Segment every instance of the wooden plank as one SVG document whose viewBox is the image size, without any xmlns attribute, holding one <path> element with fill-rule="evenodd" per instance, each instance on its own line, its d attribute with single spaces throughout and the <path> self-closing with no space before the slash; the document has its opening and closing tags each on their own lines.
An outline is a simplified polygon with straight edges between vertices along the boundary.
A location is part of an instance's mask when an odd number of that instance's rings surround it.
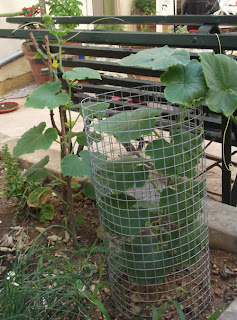
<svg viewBox="0 0 237 320">
<path fill-rule="evenodd" d="M 200 25 L 204 24 L 229 25 L 237 25 L 237 16 L 233 15 L 225 16 L 203 15 L 180 15 L 172 16 L 174 15 L 166 16 L 148 16 L 115 16 L 111 17 L 99 16 L 59 17 L 53 17 L 55 23 L 62 24 L 112 24 L 148 24 L 177 25 L 181 24 L 184 25 Z M 39 17 L 10 17 L 5 20 L 10 23 L 25 23 L 33 21 L 34 22 L 43 22 L 43 19 Z"/>
<path fill-rule="evenodd" d="M 114 72 L 118 73 L 127 74 L 141 75 L 153 77 L 159 77 L 164 71 L 160 70 L 160 71 L 136 67 L 128 67 L 117 64 L 119 63 L 103 61 L 91 60 L 63 58 L 63 65 L 66 67 L 87 67 L 96 70 Z"/>
<path fill-rule="evenodd" d="M 79 34 L 75 31 L 69 33 L 65 39 L 75 36 L 73 42 L 99 44 L 115 45 L 146 46 L 162 46 L 167 45 L 173 47 L 175 47 L 205 49 L 213 49 L 218 50 L 219 46 L 218 40 L 216 34 L 210 34 L 206 35 L 202 34 L 189 34 L 183 33 L 176 34 L 148 32 L 128 32 L 106 31 L 83 31 Z M 30 39 L 29 33 L 32 32 L 37 40 L 42 40 L 48 34 L 48 30 L 18 30 L 13 33 L 14 30 L 4 29 L 0 29 L 0 37 L 11 39 Z M 220 34 L 219 38 L 223 49 L 236 50 L 236 44 L 237 34 Z M 51 40 L 55 40 L 55 37 L 51 34 L 48 35 Z"/>
</svg>

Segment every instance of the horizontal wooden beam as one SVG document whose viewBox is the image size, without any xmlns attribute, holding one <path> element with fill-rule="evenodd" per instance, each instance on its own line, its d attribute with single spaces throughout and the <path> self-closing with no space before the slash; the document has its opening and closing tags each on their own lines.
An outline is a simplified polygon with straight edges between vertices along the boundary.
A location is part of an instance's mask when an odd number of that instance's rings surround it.
<svg viewBox="0 0 237 320">
<path fill-rule="evenodd" d="M 219 47 L 218 37 L 220 40 L 220 42 L 223 49 L 236 50 L 236 46 L 237 34 L 221 34 L 217 37 L 215 34 L 208 34 L 168 33 L 142 32 L 127 32 L 105 31 L 83 31 L 79 34 L 75 31 L 71 31 L 64 40 L 75 36 L 71 41 L 82 43 L 102 44 L 113 45 L 146 46 L 162 46 L 166 45 L 174 47 L 206 49 L 213 49 L 217 50 Z M 44 40 L 45 35 L 49 35 L 50 40 L 55 40 L 55 37 L 46 30 L 18 30 L 0 29 L 0 38 L 17 39 L 30 39 L 29 33 L 32 32 L 37 40 Z"/>
<path fill-rule="evenodd" d="M 53 17 L 55 23 L 60 24 L 150 24 L 173 25 L 200 25 L 205 24 L 228 25 L 237 25 L 237 16 L 235 15 L 224 16 L 206 15 L 180 15 L 172 16 L 174 15 L 164 16 L 148 16 L 145 15 L 141 16 L 102 16 L 83 16 L 75 17 L 77 16 L 69 17 Z M 37 17 L 10 17 L 5 20 L 11 23 L 23 23 L 34 22 L 38 23 L 43 22 L 43 18 Z"/>
</svg>

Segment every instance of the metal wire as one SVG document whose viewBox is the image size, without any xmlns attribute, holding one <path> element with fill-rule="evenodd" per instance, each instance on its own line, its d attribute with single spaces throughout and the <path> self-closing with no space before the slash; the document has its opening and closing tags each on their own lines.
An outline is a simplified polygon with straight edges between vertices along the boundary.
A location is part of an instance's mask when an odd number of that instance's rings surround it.
<svg viewBox="0 0 237 320">
<path fill-rule="evenodd" d="M 142 309 L 142 316 L 148 319 L 152 317 L 151 305 L 159 309 L 168 301 L 177 301 L 182 307 L 187 319 L 196 319 L 207 306 L 210 300 L 209 256 L 208 238 L 205 172 L 205 161 L 203 151 L 203 129 L 200 117 L 200 109 L 183 109 L 165 102 L 160 87 L 149 86 L 132 89 L 130 93 L 126 90 L 111 92 L 87 99 L 82 102 L 82 107 L 97 203 L 106 250 L 110 278 L 112 282 L 112 295 L 118 310 L 127 317 L 136 316 Z M 165 313 L 165 319 L 178 319 L 178 313 L 171 303 Z M 107 109 L 105 112 L 102 103 L 106 103 Z"/>
</svg>

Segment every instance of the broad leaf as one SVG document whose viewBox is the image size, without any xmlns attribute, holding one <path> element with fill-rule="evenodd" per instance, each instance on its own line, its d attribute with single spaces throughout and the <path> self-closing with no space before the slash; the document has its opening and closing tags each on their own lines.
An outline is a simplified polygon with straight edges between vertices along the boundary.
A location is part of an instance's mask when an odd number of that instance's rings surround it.
<svg viewBox="0 0 237 320">
<path fill-rule="evenodd" d="M 78 80 L 93 79 L 97 79 L 101 80 L 101 77 L 98 71 L 94 70 L 90 68 L 82 67 L 76 67 L 71 70 L 65 71 L 63 78 L 65 78 L 71 81 Z"/>
<path fill-rule="evenodd" d="M 28 96 L 25 105 L 24 103 L 24 107 L 39 109 L 43 109 L 46 107 L 51 110 L 60 106 L 61 105 L 65 105 L 69 103 L 69 97 L 67 93 L 61 92 L 61 83 L 59 82 L 55 82 L 51 83 L 47 82 L 47 83 L 41 85 L 36 89 Z"/>
<path fill-rule="evenodd" d="M 102 197 L 98 204 L 101 209 L 104 229 L 112 234 L 119 236 L 131 236 L 136 235 L 141 228 L 144 227 L 147 222 L 148 217 L 149 213 L 147 209 L 139 208 L 135 208 L 137 200 L 133 197 L 125 194 L 111 195 L 107 197 Z"/>
<path fill-rule="evenodd" d="M 53 220 L 54 214 L 54 207 L 51 205 L 49 204 L 45 205 L 47 204 L 43 205 L 42 206 L 40 209 L 40 222 L 44 223 L 49 220 Z"/>
<path fill-rule="evenodd" d="M 123 191 L 128 190 L 135 186 L 139 188 L 144 186 L 147 179 L 148 179 L 149 173 L 148 169 L 143 165 L 143 161 L 148 161 L 142 158 L 125 157 L 115 161 L 105 161 L 97 162 L 95 172 L 95 176 L 102 185 L 116 191 Z"/>
<path fill-rule="evenodd" d="M 183 160 L 181 155 L 180 154 L 176 154 L 175 149 L 173 144 L 168 142 L 164 139 L 158 139 L 147 145 L 145 154 L 153 159 L 155 164 L 155 168 L 161 173 L 168 175 L 179 175 L 181 172 L 183 168 Z"/>
<path fill-rule="evenodd" d="M 87 182 L 86 184 L 85 182 L 84 189 L 84 195 L 88 198 L 92 200 L 95 200 L 96 198 L 95 191 L 93 183 L 89 182 Z"/>
<path fill-rule="evenodd" d="M 176 130 L 174 133 L 173 138 L 173 142 L 175 150 L 175 153 L 181 156 L 182 158 L 181 173 L 182 171 L 186 177 L 193 178 L 196 174 L 196 169 L 200 161 L 200 160 L 202 153 L 202 137 L 201 135 L 197 135 L 193 133 L 187 132 L 184 130 Z"/>
<path fill-rule="evenodd" d="M 146 150 L 146 155 L 151 157 L 155 164 L 155 168 L 161 173 L 168 175 L 179 175 L 182 173 L 186 176 L 190 178 L 194 177 L 196 173 L 196 168 L 200 161 L 202 153 L 202 149 L 201 145 L 202 141 L 202 137 L 184 130 L 176 130 L 173 135 L 171 142 L 166 141 L 165 139 L 161 139 L 155 140 L 147 145 Z"/>
<path fill-rule="evenodd" d="M 154 70 L 164 69 L 168 68 L 173 65 L 180 64 L 186 65 L 190 61 L 189 53 L 185 50 L 170 49 L 168 46 L 163 46 L 165 47 L 142 50 L 135 54 L 131 54 L 131 55 L 120 60 L 119 64 L 126 66 L 137 66 L 146 68 L 150 68 Z"/>
<path fill-rule="evenodd" d="M 49 156 L 46 156 L 37 163 L 32 166 L 22 175 L 26 177 L 28 181 L 33 182 L 37 182 L 41 181 L 46 178 L 47 174 L 47 172 L 46 168 L 43 167 L 48 164 L 49 160 Z"/>
<path fill-rule="evenodd" d="M 148 108 L 146 107 L 142 107 L 134 111 L 123 112 L 119 113 L 112 116 L 107 119 L 103 120 L 98 123 L 94 125 L 95 130 L 108 133 L 109 135 L 113 135 L 122 143 L 126 143 L 136 139 L 144 135 L 148 135 L 152 133 L 156 126 L 156 118 L 154 118 L 162 113 L 162 110 Z"/>
<path fill-rule="evenodd" d="M 201 61 L 202 66 L 207 85 L 209 89 L 206 100 L 208 107 L 213 111 L 219 113 L 223 113 L 227 117 L 231 116 L 237 107 L 237 63 L 235 60 L 228 57 L 224 55 L 211 53 L 212 52 L 204 52 L 200 53 Z"/>
<path fill-rule="evenodd" d="M 85 150 L 80 152 L 80 158 L 76 155 L 69 155 L 63 158 L 61 165 L 62 174 L 65 176 L 78 177 L 83 177 L 88 176 L 86 177 L 92 178 L 92 175 L 90 165 L 89 154 L 87 150 Z"/>
<path fill-rule="evenodd" d="M 160 195 L 160 208 L 163 209 L 169 218 L 170 219 L 179 226 L 183 227 L 190 223 L 190 224 L 194 222 L 196 218 L 202 207 L 201 201 L 202 201 L 205 191 L 205 181 L 190 181 L 184 182 L 181 180 L 174 188 L 170 188 L 170 187 L 163 189 Z"/>
<path fill-rule="evenodd" d="M 85 109 L 85 113 L 87 118 L 90 120 L 94 119 L 95 118 L 99 119 L 99 120 L 105 117 L 106 115 L 106 110 L 109 108 L 110 104 L 109 103 L 101 102 L 92 102 L 88 101 L 90 102 L 84 102 L 83 105 L 83 109 Z M 82 117 L 82 111 L 80 108 L 80 113 Z"/>
<path fill-rule="evenodd" d="M 121 253 L 118 262 L 118 268 L 125 273 L 127 272 L 130 280 L 134 281 L 137 283 L 146 283 L 151 281 L 159 283 L 164 281 L 166 275 L 168 275 L 172 269 L 173 263 L 172 257 L 170 257 L 168 252 L 166 251 L 159 250 L 159 239 L 154 237 L 141 235 L 130 242 L 125 242 L 122 246 L 120 251 Z"/>
<path fill-rule="evenodd" d="M 167 100 L 171 102 L 191 107 L 194 101 L 202 99 L 206 96 L 207 88 L 201 65 L 198 61 L 192 60 L 186 65 L 175 65 L 170 67 L 161 77 L 161 81 L 166 83 L 167 85 L 164 92 Z"/>
<path fill-rule="evenodd" d="M 87 143 L 86 136 L 85 132 L 79 132 L 74 135 L 78 138 L 76 140 L 79 145 L 82 146 L 87 146 Z"/>
<path fill-rule="evenodd" d="M 31 192 L 27 200 L 27 205 L 28 203 L 29 207 L 39 207 L 46 203 L 48 201 L 52 194 L 52 189 L 48 187 L 40 187 Z"/>
<path fill-rule="evenodd" d="M 58 135 L 56 129 L 54 128 L 49 128 L 43 133 L 44 130 L 46 126 L 46 125 L 45 121 L 39 124 L 39 125 L 32 128 L 25 132 L 17 142 L 17 143 L 13 150 L 13 156 L 16 157 L 26 154 L 32 153 L 36 150 L 41 150 L 39 149 L 47 150 L 52 144 L 52 142 L 56 140 Z"/>
</svg>

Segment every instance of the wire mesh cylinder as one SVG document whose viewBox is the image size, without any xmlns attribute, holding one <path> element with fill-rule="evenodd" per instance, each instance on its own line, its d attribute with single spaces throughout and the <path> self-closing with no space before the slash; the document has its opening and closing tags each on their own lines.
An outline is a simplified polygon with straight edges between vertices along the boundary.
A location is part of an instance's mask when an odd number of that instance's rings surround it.
<svg viewBox="0 0 237 320">
<path fill-rule="evenodd" d="M 150 86 L 132 89 L 130 93 L 122 91 L 111 92 L 87 99 L 82 102 L 82 107 L 97 203 L 106 250 L 110 279 L 112 283 L 112 295 L 118 309 L 128 318 L 138 314 L 142 309 L 142 317 L 148 319 L 152 317 L 152 305 L 160 310 L 168 300 L 168 306 L 165 313 L 165 319 L 179 319 L 177 311 L 170 301 L 178 301 L 188 319 L 198 319 L 198 315 L 206 308 L 210 300 L 209 256 L 206 201 L 205 162 L 203 152 L 203 130 L 199 109 L 184 109 L 162 102 L 160 87 Z"/>
</svg>

